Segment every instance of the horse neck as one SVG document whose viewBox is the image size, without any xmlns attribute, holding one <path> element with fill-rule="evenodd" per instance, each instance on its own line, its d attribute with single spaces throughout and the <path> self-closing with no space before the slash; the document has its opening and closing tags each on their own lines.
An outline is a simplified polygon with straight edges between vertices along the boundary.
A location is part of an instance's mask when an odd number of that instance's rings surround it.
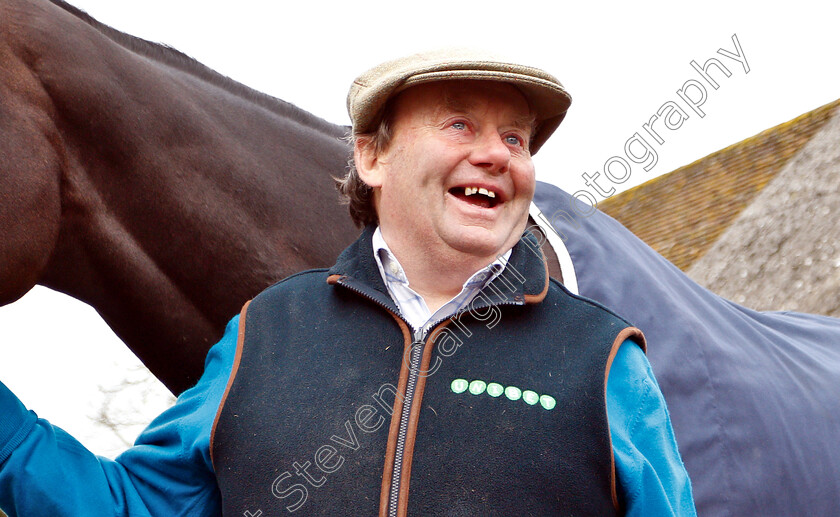
<svg viewBox="0 0 840 517">
<path fill-rule="evenodd" d="M 142 359 L 142 341 L 178 344 L 180 336 L 193 334 L 211 341 L 242 303 L 273 282 L 300 269 L 329 265 L 357 232 L 337 199 L 330 174 L 341 175 L 348 156 L 347 146 L 336 137 L 343 130 L 283 105 L 267 110 L 265 98 L 249 96 L 164 60 L 149 59 L 104 36 L 91 35 L 91 25 L 55 12 L 55 27 L 29 38 L 30 52 L 37 55 L 37 74 L 52 103 L 50 114 L 60 139 L 61 173 L 61 221 L 58 241 L 41 282 L 92 304 Z"/>
<path fill-rule="evenodd" d="M 269 263 L 272 278 L 317 265 L 328 265 L 341 248 L 301 230 L 323 224 L 342 226 L 351 236 L 353 231 L 324 167 L 340 175 L 347 158 L 347 148 L 335 138 L 278 115 L 182 73 L 174 75 L 127 68 L 128 80 L 115 80 L 103 74 L 84 74 L 98 78 L 95 89 L 63 90 L 67 83 L 58 85 L 51 95 L 60 114 L 60 127 L 68 152 L 68 164 L 62 182 L 62 204 L 67 215 L 62 228 L 69 241 L 82 240 L 86 251 L 109 250 L 92 262 L 122 270 L 127 284 L 137 283 L 131 270 L 159 271 L 183 289 L 192 283 L 206 290 L 206 275 L 214 272 L 212 266 L 201 267 L 210 255 L 217 264 L 255 266 L 254 261 Z M 231 242 L 247 243 L 229 251 Z"/>
</svg>

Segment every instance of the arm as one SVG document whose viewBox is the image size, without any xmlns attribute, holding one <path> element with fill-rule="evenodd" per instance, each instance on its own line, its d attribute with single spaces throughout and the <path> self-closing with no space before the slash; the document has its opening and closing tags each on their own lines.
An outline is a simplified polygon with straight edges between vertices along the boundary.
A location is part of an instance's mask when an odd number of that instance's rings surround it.
<svg viewBox="0 0 840 517">
<path fill-rule="evenodd" d="M 607 409 L 617 471 L 619 496 L 629 517 L 696 516 L 689 478 L 680 457 L 666 405 L 649 363 L 643 351 L 633 342 L 625 341 L 619 349 L 611 368 L 607 385 Z"/>
<path fill-rule="evenodd" d="M 220 515 L 219 494 L 209 454 L 209 442 L 212 425 L 232 367 L 238 331 L 238 315 L 228 325 L 223 339 L 209 351 L 205 364 L 205 372 L 197 385 L 181 395 L 174 406 L 156 418 L 138 438 L 134 446 L 114 460 L 96 456 L 65 432 L 27 410 L 4 385 L 0 382 L 0 506 L 10 517 L 35 515 L 99 517 L 106 515 L 157 516 L 201 516 Z"/>
</svg>

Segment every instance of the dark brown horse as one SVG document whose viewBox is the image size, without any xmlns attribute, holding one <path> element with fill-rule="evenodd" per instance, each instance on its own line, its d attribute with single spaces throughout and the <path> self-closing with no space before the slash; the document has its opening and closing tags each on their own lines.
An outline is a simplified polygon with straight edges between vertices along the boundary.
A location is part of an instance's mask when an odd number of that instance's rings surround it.
<svg viewBox="0 0 840 517">
<path fill-rule="evenodd" d="M 337 198 L 330 175 L 342 175 L 348 156 L 343 130 L 293 106 L 240 85 L 173 50 L 155 45 L 103 26 L 67 4 L 42 0 L 1 0 L 0 5 L 0 259 L 0 305 L 13 302 L 39 283 L 90 303 L 141 360 L 176 394 L 197 380 L 207 348 L 218 339 L 225 323 L 248 299 L 273 282 L 300 269 L 331 265 L 339 251 L 358 234 Z"/>
<path fill-rule="evenodd" d="M 4 228 L 0 251 L 0 305 L 13 302 L 39 283 L 89 303 L 148 368 L 176 395 L 193 384 L 200 375 L 207 349 L 219 338 L 227 320 L 250 298 L 280 278 L 307 268 L 329 266 L 358 233 L 340 203 L 331 177 L 343 174 L 349 155 L 342 127 L 331 124 L 289 104 L 238 84 L 176 51 L 115 31 L 60 0 L 1 0 L 0 9 L 0 172 L 0 227 Z"/>
<path fill-rule="evenodd" d="M 226 79 L 177 52 L 113 31 L 58 0 L 0 0 L 0 303 L 11 303 L 39 282 L 90 303 L 149 368 L 176 394 L 192 384 L 200 373 L 205 352 L 243 302 L 274 281 L 300 269 L 328 265 L 357 233 L 337 200 L 330 176 L 342 174 L 348 154 L 342 128 Z M 535 200 L 567 245 L 579 291 L 607 305 L 643 328 L 649 340 L 649 356 L 666 397 L 701 515 L 830 515 L 840 506 L 840 449 L 833 447 L 840 424 L 840 321 L 806 315 L 752 312 L 703 290 L 613 220 L 596 211 L 587 218 L 570 209 L 571 196 L 549 185 L 539 183 Z"/>
</svg>

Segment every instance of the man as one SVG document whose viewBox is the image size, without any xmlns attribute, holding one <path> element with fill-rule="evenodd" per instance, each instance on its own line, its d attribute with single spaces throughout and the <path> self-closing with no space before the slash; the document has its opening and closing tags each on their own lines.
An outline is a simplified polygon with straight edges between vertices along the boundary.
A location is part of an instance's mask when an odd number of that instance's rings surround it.
<svg viewBox="0 0 840 517">
<path fill-rule="evenodd" d="M 341 183 L 355 221 L 366 226 L 360 238 L 341 255 L 333 269 L 302 272 L 272 286 L 246 306 L 208 356 L 203 378 L 139 437 L 136 445 L 113 462 L 93 457 L 68 435 L 30 414 L 6 388 L 0 390 L 0 504 L 10 515 L 33 515 L 145 515 L 359 515 L 694 515 L 689 482 L 679 457 L 664 402 L 643 353 L 643 334 L 596 303 L 571 295 L 549 276 L 536 240 L 524 230 L 535 183 L 532 156 L 560 123 L 571 100 L 559 82 L 543 71 L 464 51 L 445 51 L 388 62 L 360 76 L 349 91 L 348 107 L 353 125 L 355 166 Z"/>
</svg>

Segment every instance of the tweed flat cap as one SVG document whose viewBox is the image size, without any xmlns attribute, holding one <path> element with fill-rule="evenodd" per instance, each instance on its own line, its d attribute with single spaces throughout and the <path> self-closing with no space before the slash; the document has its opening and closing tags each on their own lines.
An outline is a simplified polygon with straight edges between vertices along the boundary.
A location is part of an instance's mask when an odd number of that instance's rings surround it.
<svg viewBox="0 0 840 517">
<path fill-rule="evenodd" d="M 537 128 L 531 140 L 530 150 L 533 155 L 541 147 L 562 121 L 571 102 L 571 98 L 562 85 L 554 76 L 538 68 L 512 63 L 485 52 L 472 49 L 443 49 L 413 55 L 386 62 L 367 71 L 355 79 L 348 93 L 347 106 L 354 133 L 359 134 L 375 130 L 388 100 L 398 93 L 412 86 L 431 82 L 447 80 L 480 80 L 510 83 L 520 90 L 528 102 L 537 119 Z"/>
</svg>

